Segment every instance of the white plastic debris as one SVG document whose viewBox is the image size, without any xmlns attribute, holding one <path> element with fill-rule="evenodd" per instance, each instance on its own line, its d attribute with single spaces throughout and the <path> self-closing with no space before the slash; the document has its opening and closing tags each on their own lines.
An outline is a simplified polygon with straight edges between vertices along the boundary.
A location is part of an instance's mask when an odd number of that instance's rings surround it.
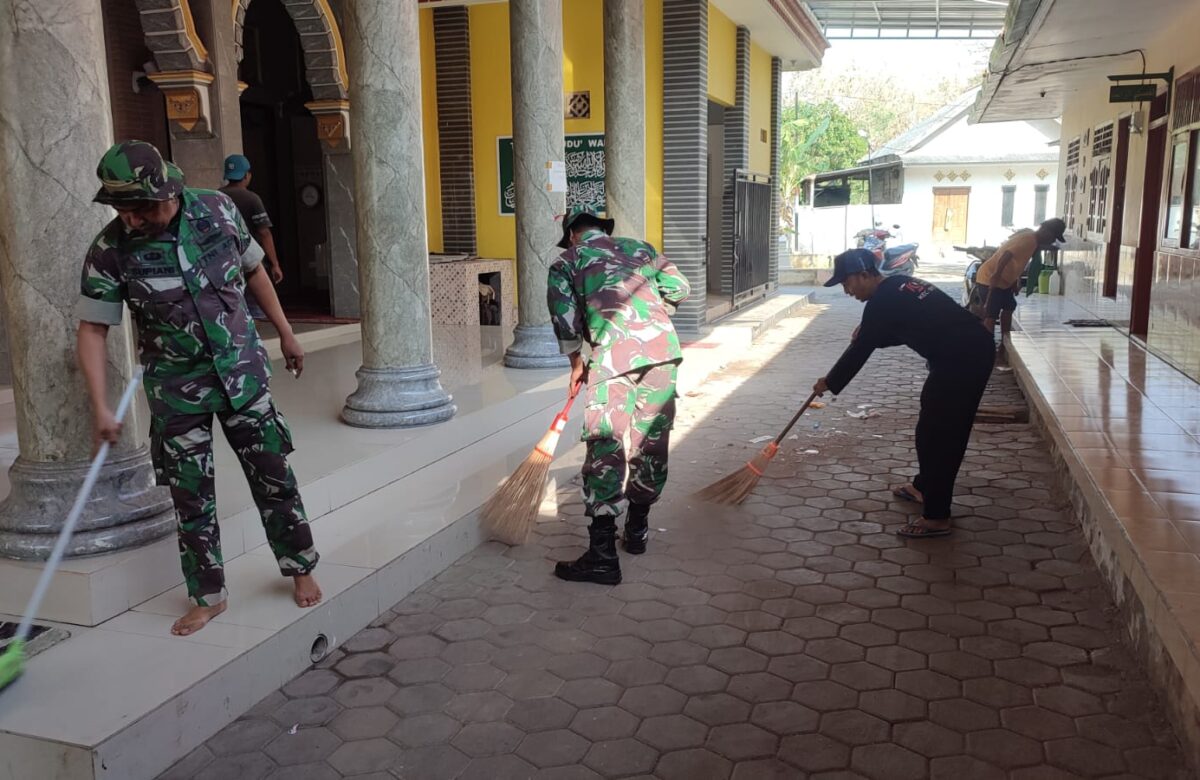
<svg viewBox="0 0 1200 780">
<path fill-rule="evenodd" d="M 750 440 L 750 443 L 754 444 L 758 444 L 766 442 L 771 440 L 775 437 L 768 435 L 763 435 Z"/>
<path fill-rule="evenodd" d="M 846 416 L 857 419 L 866 419 L 879 417 L 880 413 L 874 409 L 865 409 L 858 411 L 847 411 Z"/>
<path fill-rule="evenodd" d="M 293 735 L 297 734 L 298 730 L 298 723 L 295 723 L 288 731 L 288 735 Z"/>
<path fill-rule="evenodd" d="M 815 449 L 809 449 L 804 451 L 804 454 L 809 455 L 814 455 L 819 454 L 819 451 Z"/>
<path fill-rule="evenodd" d="M 797 440 L 799 439 L 799 435 L 797 434 L 793 434 L 787 438 L 790 440 Z"/>
</svg>

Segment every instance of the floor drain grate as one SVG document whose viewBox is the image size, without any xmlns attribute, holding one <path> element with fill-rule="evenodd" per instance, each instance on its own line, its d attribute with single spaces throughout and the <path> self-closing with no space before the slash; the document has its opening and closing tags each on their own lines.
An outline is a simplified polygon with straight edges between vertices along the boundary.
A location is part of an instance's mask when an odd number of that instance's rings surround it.
<svg viewBox="0 0 1200 780">
<path fill-rule="evenodd" d="M 26 656 L 31 657 L 45 650 L 70 636 L 69 632 L 60 628 L 39 624 L 34 624 L 31 629 L 30 636 L 26 643 L 25 652 Z M 2 653 L 15 636 L 18 626 L 17 622 L 0 621 L 0 651 Z"/>
<path fill-rule="evenodd" d="M 1064 324 L 1074 327 L 1081 328 L 1093 328 L 1112 327 L 1112 322 L 1102 319 L 1072 319 L 1064 322 Z"/>
</svg>

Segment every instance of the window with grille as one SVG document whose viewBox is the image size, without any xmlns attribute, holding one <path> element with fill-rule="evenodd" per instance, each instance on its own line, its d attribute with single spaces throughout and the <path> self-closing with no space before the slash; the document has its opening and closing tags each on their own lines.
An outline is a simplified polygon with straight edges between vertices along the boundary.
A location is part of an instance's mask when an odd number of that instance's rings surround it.
<svg viewBox="0 0 1200 780">
<path fill-rule="evenodd" d="M 1093 157 L 1105 156 L 1111 154 L 1113 145 L 1113 124 L 1110 123 L 1097 129 L 1093 138 L 1092 149 Z"/>
<path fill-rule="evenodd" d="M 1107 221 L 1108 192 L 1111 173 L 1111 158 L 1113 147 L 1113 124 L 1109 123 L 1095 129 L 1091 139 L 1092 163 L 1087 178 L 1087 202 L 1086 229 L 1089 233 L 1100 234 L 1104 232 Z"/>
<path fill-rule="evenodd" d="M 1016 187 L 1012 185 L 1002 186 L 1002 204 L 1001 225 L 1004 227 L 1012 227 L 1014 223 L 1014 213 L 1015 195 Z"/>
<path fill-rule="evenodd" d="M 1049 185 L 1045 184 L 1035 185 L 1034 215 L 1033 224 L 1039 225 L 1046 220 Z"/>
<path fill-rule="evenodd" d="M 1163 239 L 1166 245 L 1200 251 L 1200 68 L 1176 80 L 1172 120 L 1171 151 L 1167 170 L 1168 186 L 1167 217 Z"/>
<path fill-rule="evenodd" d="M 1172 127 L 1177 130 L 1185 128 L 1195 124 L 1200 124 L 1200 70 L 1196 70 L 1176 80 L 1174 88 L 1175 92 L 1174 105 L 1172 113 Z"/>
<path fill-rule="evenodd" d="M 1066 164 L 1068 168 L 1078 165 L 1080 160 L 1081 140 L 1077 138 L 1069 142 L 1067 149 Z"/>
</svg>

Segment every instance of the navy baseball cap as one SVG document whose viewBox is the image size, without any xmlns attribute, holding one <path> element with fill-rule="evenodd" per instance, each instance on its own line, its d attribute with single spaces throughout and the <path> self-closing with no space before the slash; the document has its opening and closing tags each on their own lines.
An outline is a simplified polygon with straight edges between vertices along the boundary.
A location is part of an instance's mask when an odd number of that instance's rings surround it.
<svg viewBox="0 0 1200 780">
<path fill-rule="evenodd" d="M 825 282 L 824 287 L 833 287 L 843 283 L 846 278 L 857 273 L 872 271 L 877 269 L 877 260 L 874 254 L 868 250 L 861 248 L 854 248 L 846 251 L 834 258 L 834 272 L 831 278 Z"/>
<path fill-rule="evenodd" d="M 241 181 L 251 169 L 251 164 L 247 157 L 239 154 L 235 154 L 227 157 L 224 163 L 224 177 L 228 182 Z"/>
</svg>

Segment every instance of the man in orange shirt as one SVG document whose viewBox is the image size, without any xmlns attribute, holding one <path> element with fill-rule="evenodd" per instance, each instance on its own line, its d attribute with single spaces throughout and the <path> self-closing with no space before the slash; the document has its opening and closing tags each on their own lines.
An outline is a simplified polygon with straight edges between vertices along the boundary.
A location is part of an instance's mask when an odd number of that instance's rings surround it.
<svg viewBox="0 0 1200 780">
<path fill-rule="evenodd" d="M 996 319 L 1000 318 L 1002 335 L 1011 332 L 1012 315 L 1016 307 L 1016 293 L 1019 288 L 1020 280 L 1029 262 L 1039 247 L 1065 241 L 1066 222 L 1056 217 L 1043 222 L 1036 230 L 1024 229 L 1014 232 L 977 271 L 969 307 L 973 314 L 980 317 L 986 330 L 993 333 Z"/>
</svg>

